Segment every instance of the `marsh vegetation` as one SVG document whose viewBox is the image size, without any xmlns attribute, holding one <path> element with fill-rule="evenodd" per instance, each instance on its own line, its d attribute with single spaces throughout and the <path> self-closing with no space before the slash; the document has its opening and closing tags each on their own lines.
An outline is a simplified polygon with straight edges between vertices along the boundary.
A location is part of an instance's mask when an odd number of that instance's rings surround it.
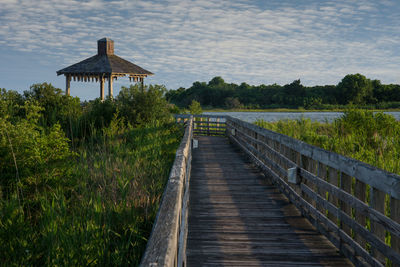
<svg viewBox="0 0 400 267">
<path fill-rule="evenodd" d="M 3 265 L 11 266 L 32 265 L 70 266 L 83 265 L 137 265 L 143 252 L 153 224 L 161 196 L 183 132 L 174 122 L 169 111 L 169 106 L 164 97 L 165 88 L 161 86 L 150 86 L 142 90 L 137 86 L 123 88 L 115 100 L 109 99 L 103 102 L 97 100 L 87 103 L 80 103 L 79 99 L 64 95 L 60 90 L 48 84 L 35 84 L 23 96 L 14 91 L 0 90 L 0 256 Z"/>
</svg>

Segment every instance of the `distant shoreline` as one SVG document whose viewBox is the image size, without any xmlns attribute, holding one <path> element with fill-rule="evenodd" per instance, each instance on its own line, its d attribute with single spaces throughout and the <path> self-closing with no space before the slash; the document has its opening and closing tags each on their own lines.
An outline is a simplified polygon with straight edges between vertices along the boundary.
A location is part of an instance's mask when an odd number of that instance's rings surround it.
<svg viewBox="0 0 400 267">
<path fill-rule="evenodd" d="M 350 109 L 350 107 L 347 109 L 309 109 L 311 110 L 305 109 L 289 109 L 285 108 L 267 109 L 230 109 L 214 108 L 206 109 L 208 108 L 203 108 L 203 112 L 289 112 L 294 113 L 315 112 L 344 112 L 349 109 Z M 366 109 L 375 112 L 400 112 L 400 109 Z M 366 108 L 355 108 L 358 109 L 364 109 Z"/>
</svg>

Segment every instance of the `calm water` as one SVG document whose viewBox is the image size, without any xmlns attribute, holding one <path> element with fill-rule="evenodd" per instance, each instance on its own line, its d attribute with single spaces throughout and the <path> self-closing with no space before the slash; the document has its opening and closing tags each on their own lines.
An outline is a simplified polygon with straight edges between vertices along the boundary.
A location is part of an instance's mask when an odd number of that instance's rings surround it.
<svg viewBox="0 0 400 267">
<path fill-rule="evenodd" d="M 204 112 L 204 114 L 211 115 L 227 115 L 249 122 L 254 122 L 260 119 L 267 121 L 275 121 L 287 119 L 298 119 L 302 117 L 310 119 L 314 121 L 325 122 L 331 122 L 343 115 L 343 112 Z M 397 120 L 400 120 L 400 112 L 384 112 L 387 114 L 393 115 Z"/>
</svg>

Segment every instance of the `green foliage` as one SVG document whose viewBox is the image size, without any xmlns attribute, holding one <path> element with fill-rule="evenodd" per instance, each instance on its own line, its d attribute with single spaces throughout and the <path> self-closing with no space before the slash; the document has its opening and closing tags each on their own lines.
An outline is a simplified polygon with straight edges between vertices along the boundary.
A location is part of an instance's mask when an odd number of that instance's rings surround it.
<svg viewBox="0 0 400 267">
<path fill-rule="evenodd" d="M 167 121 L 171 118 L 169 113 L 168 104 L 164 96 L 166 89 L 164 86 L 154 85 L 147 86 L 143 89 L 138 85 L 133 85 L 129 87 L 122 87 L 121 91 L 116 99 L 120 114 L 122 116 L 133 126 L 138 126 L 157 121 Z"/>
<path fill-rule="evenodd" d="M 83 105 L 75 105 L 76 99 L 63 96 L 60 90 L 47 84 L 33 85 L 24 98 L 16 92 L 0 90 L 0 257 L 4 266 L 73 266 L 80 265 L 125 266 L 138 265 L 152 227 L 160 199 L 183 132 L 178 125 L 169 123 L 169 108 L 163 96 L 164 87 L 152 86 L 144 91 L 127 88 L 120 100 L 92 101 Z"/>
<path fill-rule="evenodd" d="M 342 104 L 352 103 L 355 104 L 366 104 L 367 102 L 371 103 L 371 100 L 373 96 L 373 86 L 371 81 L 364 76 L 360 74 L 351 74 L 345 76 L 342 80 L 337 86 L 338 93 L 340 94 L 339 102 Z"/>
<path fill-rule="evenodd" d="M 7 91 L 6 89 L 0 89 L 0 117 L 7 117 L 7 119 L 12 120 L 16 119 L 19 117 L 23 116 L 24 112 L 23 108 L 22 107 L 24 103 L 24 99 L 23 98 L 18 92 L 10 90 Z"/>
<path fill-rule="evenodd" d="M 256 86 L 243 83 L 239 85 L 226 83 L 221 77 L 215 77 L 209 82 L 194 82 L 190 88 L 186 89 L 182 87 L 176 90 L 171 90 L 166 93 L 166 99 L 182 108 L 187 108 L 193 100 L 197 101 L 204 107 L 236 109 L 237 107 L 251 109 L 299 108 L 314 109 L 335 109 L 342 108 L 350 104 L 356 105 L 361 108 L 375 108 L 396 107 L 400 107 L 400 85 L 382 85 L 379 80 L 375 80 L 371 81 L 361 74 L 351 74 L 344 77 L 340 83 L 336 85 L 329 85 L 308 87 L 301 84 L 301 80 L 296 80 L 289 84 L 283 86 L 275 84 L 269 85 L 263 84 Z M 386 102 L 393 102 L 389 104 L 382 104 Z"/>
<path fill-rule="evenodd" d="M 87 127 L 86 131 L 90 132 L 90 128 L 93 128 L 97 130 L 101 129 L 104 127 L 108 127 L 117 112 L 117 107 L 116 103 L 112 99 L 108 98 L 103 101 L 99 98 L 98 98 L 93 101 L 91 101 L 85 106 L 83 115 L 81 120 L 85 123 L 86 129 Z"/>
<path fill-rule="evenodd" d="M 35 190 L 39 190 L 43 189 L 50 184 L 58 183 L 67 169 L 59 166 L 62 161 L 70 159 L 74 154 L 70 149 L 67 139 L 59 124 L 55 124 L 49 128 L 45 128 L 37 123 L 41 117 L 40 113 L 43 109 L 34 102 L 26 101 L 24 107 L 27 119 L 23 118 L 15 122 L 10 121 L 8 118 L 0 118 L 0 173 L 2 173 L 2 178 L 0 184 L 6 198 L 14 188 L 19 188 L 24 191 L 23 195 L 30 194 Z"/>
<path fill-rule="evenodd" d="M 201 106 L 199 102 L 195 100 L 192 100 L 192 102 L 190 106 L 189 107 L 189 113 L 192 114 L 201 114 L 203 112 Z"/>
<path fill-rule="evenodd" d="M 225 99 L 225 104 L 226 108 L 231 109 L 237 109 L 242 107 L 242 106 L 238 98 L 237 97 L 233 98 L 234 97 L 229 97 Z"/>
<path fill-rule="evenodd" d="M 35 84 L 31 86 L 29 91 L 24 92 L 25 99 L 31 101 L 35 101 L 42 107 L 43 107 L 41 120 L 41 124 L 49 126 L 59 123 L 65 131 L 69 128 L 71 121 L 75 121 L 81 115 L 82 111 L 79 98 L 75 97 L 68 96 L 63 94 L 62 90 L 51 85 L 52 84 L 43 83 L 41 84 Z"/>
<path fill-rule="evenodd" d="M 345 112 L 344 116 L 338 119 L 333 124 L 314 122 L 308 119 L 291 120 L 275 122 L 256 121 L 256 124 L 262 127 L 273 130 L 306 142 L 340 154 L 348 156 L 394 173 L 400 174 L 400 141 L 398 137 L 400 133 L 400 122 L 396 121 L 394 117 L 381 112 L 375 113 L 367 110 L 351 109 Z"/>
</svg>

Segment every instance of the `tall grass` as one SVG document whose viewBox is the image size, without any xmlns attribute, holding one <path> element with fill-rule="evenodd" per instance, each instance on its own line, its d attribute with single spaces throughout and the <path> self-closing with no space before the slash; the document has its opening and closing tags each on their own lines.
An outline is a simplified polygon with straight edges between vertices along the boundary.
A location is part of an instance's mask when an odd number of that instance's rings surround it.
<svg viewBox="0 0 400 267">
<path fill-rule="evenodd" d="M 351 157 L 396 174 L 400 174 L 400 142 L 399 138 L 400 130 L 400 123 L 392 116 L 381 113 L 374 113 L 371 111 L 352 109 L 345 112 L 343 117 L 336 120 L 332 123 L 324 123 L 314 122 L 308 119 L 289 120 L 274 122 L 257 121 L 256 124 L 260 126 L 292 137 L 303 141 L 346 156 Z M 390 197 L 387 193 L 385 196 L 384 213 L 386 216 L 390 216 Z M 370 203 L 371 199 L 370 187 L 368 184 L 365 189 L 366 203 Z M 390 246 L 391 242 L 391 234 L 386 230 L 385 239 L 385 243 Z M 371 222 L 369 218 L 366 218 L 365 227 L 371 231 Z M 355 178 L 352 178 L 352 190 L 354 193 L 356 184 Z M 365 249 L 371 252 L 371 244 L 367 242 Z M 386 266 L 393 266 L 390 261 L 386 259 Z M 355 218 L 355 210 L 353 207 L 351 216 Z"/>
<path fill-rule="evenodd" d="M 172 121 L 168 112 L 156 117 L 143 112 L 140 122 L 132 121 L 135 117 L 120 116 L 116 106 L 122 103 L 117 101 L 96 101 L 83 109 L 81 114 L 63 119 L 62 124 L 44 119 L 46 115 L 46 107 L 42 107 L 40 102 L 24 100 L 17 104 L 10 96 L 15 95 L 3 90 L 0 97 L 0 159 L 0 266 L 82 266 L 91 265 L 114 266 L 133 266 L 138 265 L 147 242 L 175 154 L 183 134 L 183 129 Z M 152 100 L 154 96 L 145 91 L 140 93 Z M 164 109 L 165 101 L 159 101 L 162 107 L 156 110 Z"/>
<path fill-rule="evenodd" d="M 61 178 L 61 182 L 44 190 L 33 192 L 21 204 L 16 193 L 1 198 L 0 205 L 0 257 L 3 265 L 62 265 L 111 265 L 137 265 L 144 250 L 168 175 L 182 132 L 177 125 L 155 123 L 134 129 L 124 129 L 116 134 L 111 128 L 105 129 L 103 134 L 77 148 L 78 158 L 64 162 L 67 171 Z"/>
<path fill-rule="evenodd" d="M 380 112 L 374 114 L 372 111 L 352 109 L 345 112 L 344 116 L 336 120 L 332 123 L 321 123 L 302 118 L 297 120 L 287 120 L 275 122 L 268 122 L 260 120 L 256 122 L 257 125 L 292 137 L 303 141 L 340 154 L 351 157 L 388 171 L 394 173 L 400 174 L 400 140 L 398 137 L 400 133 L 400 122 L 396 121 L 394 117 Z"/>
</svg>

